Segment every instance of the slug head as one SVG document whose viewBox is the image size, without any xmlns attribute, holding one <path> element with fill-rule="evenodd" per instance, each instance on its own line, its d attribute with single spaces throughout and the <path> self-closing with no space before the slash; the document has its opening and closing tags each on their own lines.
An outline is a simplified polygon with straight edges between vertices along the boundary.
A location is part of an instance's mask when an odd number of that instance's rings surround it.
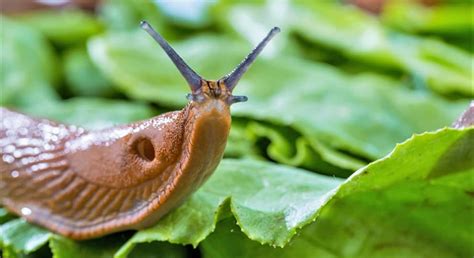
<svg viewBox="0 0 474 258">
<path fill-rule="evenodd" d="M 141 27 L 151 35 L 163 49 L 173 62 L 186 80 L 191 89 L 191 93 L 186 96 L 188 100 L 200 103 L 217 99 L 222 100 L 229 105 L 234 103 L 247 101 L 247 96 L 233 96 L 232 92 L 236 85 L 240 79 L 274 35 L 280 31 L 279 27 L 274 27 L 249 55 L 229 74 L 218 80 L 208 80 L 204 79 L 188 66 L 184 61 L 167 42 L 161 35 L 152 28 L 150 24 L 145 21 L 141 21 Z"/>
</svg>

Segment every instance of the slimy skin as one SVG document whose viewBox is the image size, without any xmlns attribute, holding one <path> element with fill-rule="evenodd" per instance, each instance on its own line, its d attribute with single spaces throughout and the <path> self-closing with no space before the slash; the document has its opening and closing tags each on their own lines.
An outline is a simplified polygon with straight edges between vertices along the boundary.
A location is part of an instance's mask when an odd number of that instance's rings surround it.
<svg viewBox="0 0 474 258">
<path fill-rule="evenodd" d="M 34 119 L 22 114 L 3 109 L 1 111 L 3 122 L 0 127 L 1 148 L 0 173 L 0 203 L 14 213 L 24 217 L 29 221 L 74 239 L 87 239 L 118 231 L 129 229 L 140 229 L 152 225 L 170 210 L 180 204 L 212 174 L 222 157 L 230 127 L 231 119 L 228 105 L 224 99 L 210 97 L 202 102 L 190 102 L 183 110 L 164 114 L 151 119 L 119 127 L 89 132 L 81 128 L 59 124 L 46 120 Z M 144 142 L 151 145 L 146 157 L 137 147 Z"/>
<path fill-rule="evenodd" d="M 182 203 L 210 177 L 222 158 L 231 124 L 230 104 L 245 101 L 246 97 L 232 95 L 232 91 L 239 79 L 272 36 L 278 31 L 274 29 L 231 74 L 216 81 L 205 80 L 192 71 L 159 34 L 154 31 L 149 24 L 143 22 L 142 27 L 154 37 L 167 53 L 188 82 L 192 92 L 188 97 L 190 101 L 182 110 L 167 113 L 143 121 L 96 131 L 88 131 L 79 127 L 31 117 L 0 107 L 1 122 L 0 127 L 0 205 L 30 222 L 44 227 L 52 231 L 76 240 L 91 239 L 115 232 L 131 229 L 141 229 L 151 226 L 170 211 Z"/>
</svg>

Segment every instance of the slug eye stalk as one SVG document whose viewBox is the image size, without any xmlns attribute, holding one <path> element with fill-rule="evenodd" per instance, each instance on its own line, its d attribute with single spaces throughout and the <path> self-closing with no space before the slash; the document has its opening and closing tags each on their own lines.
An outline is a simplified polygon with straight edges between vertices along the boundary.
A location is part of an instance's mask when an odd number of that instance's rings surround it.
<svg viewBox="0 0 474 258">
<path fill-rule="evenodd" d="M 201 82 L 202 78 L 193 70 L 189 67 L 186 63 L 169 44 L 148 22 L 142 21 L 140 24 L 141 28 L 142 28 L 162 47 L 165 52 L 173 62 L 188 83 L 192 91 L 195 92 L 201 87 Z"/>
<path fill-rule="evenodd" d="M 280 27 L 273 27 L 270 31 L 266 36 L 248 56 L 238 65 L 238 67 L 229 74 L 220 79 L 224 82 L 228 89 L 231 91 L 233 90 L 240 79 L 264 48 L 268 43 L 276 34 L 280 32 Z"/>
<path fill-rule="evenodd" d="M 142 21 L 140 25 L 163 49 L 189 84 L 193 94 L 189 95 L 188 98 L 193 95 L 199 92 L 205 80 L 187 65 L 186 63 L 168 43 L 148 22 Z M 219 81 L 224 83 L 228 91 L 232 92 L 238 82 L 267 44 L 280 30 L 278 27 L 274 27 L 249 55 L 229 74 L 221 78 Z M 236 102 L 246 101 L 246 97 L 237 97 L 231 101 Z"/>
</svg>

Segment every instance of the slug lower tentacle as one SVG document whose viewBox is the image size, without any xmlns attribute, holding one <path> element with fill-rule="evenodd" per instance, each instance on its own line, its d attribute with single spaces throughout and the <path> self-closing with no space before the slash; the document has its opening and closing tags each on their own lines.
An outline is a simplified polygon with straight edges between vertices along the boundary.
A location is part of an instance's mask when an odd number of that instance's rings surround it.
<svg viewBox="0 0 474 258">
<path fill-rule="evenodd" d="M 175 64 L 190 86 L 192 93 L 187 97 L 190 101 L 186 107 L 180 111 L 171 112 L 143 121 L 97 131 L 88 131 L 76 126 L 62 124 L 43 119 L 36 119 L 4 108 L 0 109 L 2 120 L 0 127 L 0 204 L 31 222 L 45 227 L 50 230 L 74 239 L 88 239 L 123 230 L 144 228 L 152 225 L 168 212 L 180 204 L 210 176 L 222 158 L 231 124 L 230 104 L 245 101 L 246 97 L 232 95 L 232 89 L 269 40 L 279 29 L 273 29 L 268 35 L 231 74 L 217 81 L 204 80 L 189 67 L 158 33 L 147 23 L 143 21 L 142 26 L 163 48 Z"/>
</svg>

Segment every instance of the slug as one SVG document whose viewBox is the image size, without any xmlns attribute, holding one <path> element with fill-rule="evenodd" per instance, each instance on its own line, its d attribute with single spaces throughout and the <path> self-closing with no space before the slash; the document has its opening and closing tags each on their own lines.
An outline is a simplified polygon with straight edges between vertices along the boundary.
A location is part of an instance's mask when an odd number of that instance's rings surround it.
<svg viewBox="0 0 474 258">
<path fill-rule="evenodd" d="M 192 92 L 186 96 L 189 102 L 182 110 L 167 113 L 142 121 L 96 131 L 88 131 L 77 126 L 58 123 L 44 119 L 37 119 L 1 107 L 0 144 L 0 204 L 10 211 L 24 218 L 28 221 L 75 240 L 89 239 L 124 230 L 145 228 L 153 225 L 168 212 L 179 205 L 202 184 L 214 171 L 222 158 L 231 124 L 230 104 L 247 101 L 246 96 L 233 96 L 232 91 L 239 80 L 273 36 L 280 31 L 278 27 L 273 28 L 249 55 L 229 74 L 218 80 L 206 80 L 193 71 L 165 40 L 145 20 L 140 25 L 163 49 L 188 83 Z"/>
</svg>

